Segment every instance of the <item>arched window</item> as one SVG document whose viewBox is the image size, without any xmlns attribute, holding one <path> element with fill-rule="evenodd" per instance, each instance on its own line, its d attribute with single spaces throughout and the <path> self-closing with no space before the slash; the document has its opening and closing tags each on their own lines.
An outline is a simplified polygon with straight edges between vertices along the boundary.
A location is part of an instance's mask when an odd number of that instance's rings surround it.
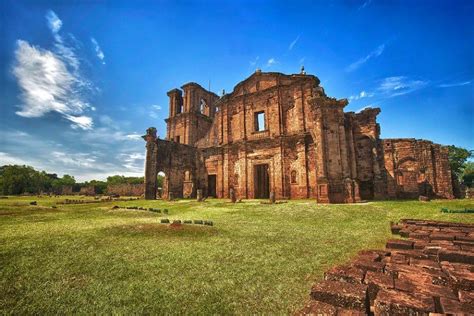
<svg viewBox="0 0 474 316">
<path fill-rule="evenodd" d="M 190 172 L 187 170 L 186 170 L 184 175 L 185 179 L 185 181 L 190 181 L 191 177 L 190 179 Z"/>
<path fill-rule="evenodd" d="M 292 170 L 291 173 L 291 182 L 292 184 L 296 184 L 297 182 L 297 174 L 296 170 Z"/>
<path fill-rule="evenodd" d="M 200 100 L 200 113 L 203 114 L 204 114 L 205 108 L 206 106 L 207 108 L 207 104 L 206 102 L 202 97 Z"/>
</svg>

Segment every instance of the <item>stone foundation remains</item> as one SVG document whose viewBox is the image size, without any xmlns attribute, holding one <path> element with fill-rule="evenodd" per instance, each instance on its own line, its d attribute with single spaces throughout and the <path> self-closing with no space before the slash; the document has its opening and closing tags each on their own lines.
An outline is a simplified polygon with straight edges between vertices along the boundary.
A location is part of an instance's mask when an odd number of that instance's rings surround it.
<svg viewBox="0 0 474 316">
<path fill-rule="evenodd" d="M 324 281 L 315 284 L 311 290 L 311 301 L 296 315 L 365 315 L 369 314 L 380 315 L 427 315 L 431 313 L 465 315 L 474 314 L 474 225 L 457 223 L 417 220 L 402 220 L 400 224 L 392 224 L 392 232 L 408 239 L 394 239 L 387 241 L 386 250 L 372 250 L 360 251 L 359 256 L 346 265 L 335 267 L 325 273 Z"/>
</svg>

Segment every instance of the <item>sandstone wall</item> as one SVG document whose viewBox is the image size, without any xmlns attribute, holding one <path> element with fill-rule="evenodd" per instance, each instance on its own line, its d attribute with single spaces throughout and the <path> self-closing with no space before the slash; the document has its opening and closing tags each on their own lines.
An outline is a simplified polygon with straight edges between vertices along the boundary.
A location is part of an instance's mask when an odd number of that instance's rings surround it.
<svg viewBox="0 0 474 316">
<path fill-rule="evenodd" d="M 124 184 L 108 185 L 107 188 L 107 194 L 111 195 L 114 194 L 122 196 L 140 196 L 144 194 L 144 184 L 140 183 L 142 184 Z"/>
<path fill-rule="evenodd" d="M 431 197 L 453 198 L 453 193 L 447 148 L 426 140 L 408 139 L 385 139 L 383 142 L 385 167 L 387 174 L 387 196 L 393 198 L 414 198 L 423 195 Z"/>
</svg>

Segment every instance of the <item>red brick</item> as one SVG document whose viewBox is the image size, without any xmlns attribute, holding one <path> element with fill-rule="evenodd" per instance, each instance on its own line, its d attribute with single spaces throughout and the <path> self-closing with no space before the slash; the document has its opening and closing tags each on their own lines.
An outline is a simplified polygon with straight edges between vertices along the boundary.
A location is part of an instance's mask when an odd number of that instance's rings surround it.
<svg viewBox="0 0 474 316">
<path fill-rule="evenodd" d="M 325 272 L 325 280 L 331 281 L 335 281 L 346 282 L 356 284 L 361 284 L 363 280 L 364 276 L 364 271 L 356 267 L 352 266 L 336 266 Z"/>
<path fill-rule="evenodd" d="M 413 246 L 414 242 L 413 241 L 397 239 L 391 239 L 393 240 L 389 240 L 386 245 L 386 248 L 393 249 L 413 249 Z"/>
<path fill-rule="evenodd" d="M 312 299 L 331 304 L 335 306 L 350 309 L 354 309 L 362 311 L 368 311 L 368 306 L 367 285 L 346 283 L 347 282 L 327 281 L 323 281 L 323 282 L 316 284 L 312 287 L 311 294 Z"/>
<path fill-rule="evenodd" d="M 474 253 L 466 251 L 456 251 L 442 250 L 438 253 L 439 259 L 440 261 L 444 261 L 455 262 L 461 263 L 474 264 Z"/>
<path fill-rule="evenodd" d="M 420 295 L 415 296 L 407 293 L 393 290 L 380 290 L 374 303 L 374 309 L 375 315 L 426 315 L 431 312 L 435 312 L 433 298 Z"/>
</svg>

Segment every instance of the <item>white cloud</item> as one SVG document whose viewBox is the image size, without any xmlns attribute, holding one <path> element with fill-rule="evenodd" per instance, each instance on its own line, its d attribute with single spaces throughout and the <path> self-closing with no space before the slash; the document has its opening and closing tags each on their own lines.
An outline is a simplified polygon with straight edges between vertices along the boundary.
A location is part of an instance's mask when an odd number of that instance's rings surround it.
<svg viewBox="0 0 474 316">
<path fill-rule="evenodd" d="M 159 117 L 159 113 L 157 111 L 163 110 L 161 109 L 163 108 L 159 105 L 152 105 L 150 106 L 151 110 L 148 113 L 151 118 L 156 119 Z"/>
<path fill-rule="evenodd" d="M 71 121 L 73 128 L 89 129 L 93 128 L 93 121 L 91 117 L 84 115 L 84 111 L 91 107 L 84 97 L 84 92 L 93 88 L 92 84 L 79 73 L 80 62 L 73 48 L 67 45 L 64 39 L 59 33 L 62 27 L 63 23 L 53 11 L 49 11 L 46 15 L 47 22 L 55 40 L 54 47 L 54 52 L 33 45 L 23 40 L 18 40 L 15 52 L 15 61 L 12 72 L 16 78 L 21 91 L 20 100 L 21 98 L 20 110 L 16 112 L 17 115 L 30 118 L 41 117 L 47 113 L 54 112 L 61 114 L 63 118 Z M 70 37 L 77 41 L 72 34 Z"/>
<path fill-rule="evenodd" d="M 385 44 L 382 44 L 375 49 L 366 56 L 349 65 L 346 69 L 347 72 L 351 72 L 357 69 L 368 61 L 373 58 L 379 57 L 383 52 L 385 48 Z"/>
<path fill-rule="evenodd" d="M 48 21 L 48 26 L 53 33 L 58 33 L 62 26 L 62 22 L 58 17 L 54 11 L 50 10 L 49 10 L 46 15 L 47 23 Z"/>
<path fill-rule="evenodd" d="M 298 35 L 289 45 L 288 50 L 292 50 L 295 45 L 298 41 L 300 37 L 300 35 Z"/>
<path fill-rule="evenodd" d="M 374 93 L 370 93 L 365 91 L 361 91 L 358 95 L 354 95 L 349 97 L 349 100 L 357 100 L 365 98 L 372 97 L 374 96 Z"/>
<path fill-rule="evenodd" d="M 394 76 L 385 78 L 381 81 L 379 87 L 376 89 L 383 95 L 391 97 L 398 96 L 410 93 L 420 89 L 426 87 L 428 83 L 427 81 L 410 79 L 405 76 Z"/>
<path fill-rule="evenodd" d="M 1 166 L 6 165 L 26 165 L 29 164 L 20 158 L 15 157 L 8 153 L 2 152 L 0 152 L 0 164 Z"/>
<path fill-rule="evenodd" d="M 120 155 L 120 156 L 123 163 L 122 166 L 126 168 L 127 171 L 132 172 L 139 172 L 143 173 L 144 169 L 144 165 L 145 155 L 142 153 L 124 153 Z"/>
<path fill-rule="evenodd" d="M 78 167 L 85 168 L 93 168 L 96 161 L 97 157 L 94 156 L 87 153 L 76 153 L 72 154 L 63 152 L 53 151 L 51 154 L 53 161 L 58 162 L 66 166 Z"/>
<path fill-rule="evenodd" d="M 438 85 L 438 87 L 442 88 L 446 88 L 462 86 L 468 85 L 472 83 L 472 81 L 465 81 L 463 82 L 459 82 L 443 84 Z"/>
<path fill-rule="evenodd" d="M 18 40 L 16 52 L 15 50 L 16 63 L 13 69 L 14 74 L 22 91 L 21 97 L 22 103 L 19 110 L 15 113 L 24 117 L 40 117 L 49 112 L 57 112 L 63 115 L 67 119 L 74 123 L 73 125 L 84 129 L 88 129 L 92 128 L 92 119 L 85 116 L 79 116 L 89 105 L 87 102 L 83 101 L 78 93 L 78 85 L 80 85 L 80 80 L 68 70 L 66 64 L 56 55 L 50 51 L 32 46 L 26 41 Z"/>
<path fill-rule="evenodd" d="M 273 58 L 270 58 L 267 62 L 266 66 L 269 67 L 270 67 L 278 63 L 278 62 L 275 58 L 271 57 Z"/>
<path fill-rule="evenodd" d="M 95 38 L 91 38 L 91 41 L 94 47 L 94 49 L 98 58 L 101 60 L 102 64 L 105 64 L 105 56 L 101 48 Z"/>
<path fill-rule="evenodd" d="M 127 137 L 125 138 L 132 140 L 142 140 L 142 136 L 138 134 L 129 134 L 124 136 Z"/>
</svg>

